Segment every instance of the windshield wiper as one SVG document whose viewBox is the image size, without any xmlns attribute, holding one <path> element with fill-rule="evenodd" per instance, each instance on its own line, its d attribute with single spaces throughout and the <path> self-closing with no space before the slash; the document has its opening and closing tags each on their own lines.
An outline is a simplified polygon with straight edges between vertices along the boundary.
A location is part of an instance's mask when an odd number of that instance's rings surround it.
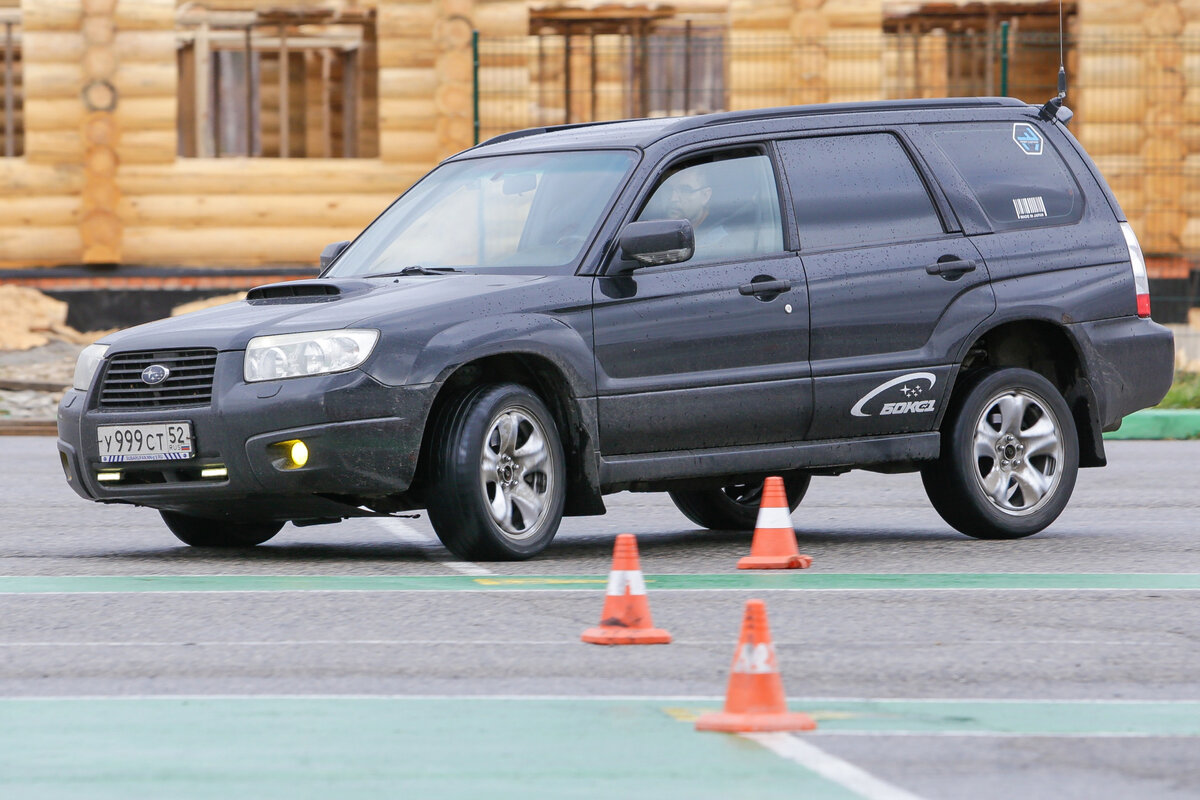
<svg viewBox="0 0 1200 800">
<path fill-rule="evenodd" d="M 459 271 L 452 267 L 428 267 L 421 265 L 410 265 L 398 271 L 383 273 L 372 273 L 363 277 L 376 278 L 381 278 L 402 276 L 423 275 L 440 275 Z"/>
</svg>

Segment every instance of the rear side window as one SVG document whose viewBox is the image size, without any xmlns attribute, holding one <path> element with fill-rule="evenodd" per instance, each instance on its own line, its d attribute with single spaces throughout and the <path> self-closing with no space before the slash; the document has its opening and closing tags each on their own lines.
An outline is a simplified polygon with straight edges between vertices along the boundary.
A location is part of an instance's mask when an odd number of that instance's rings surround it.
<svg viewBox="0 0 1200 800">
<path fill-rule="evenodd" d="M 931 135 L 960 173 L 997 229 L 1008 229 L 1073 223 L 1081 219 L 1083 208 L 1081 191 L 1053 144 L 1035 124 L 1027 122 L 982 122 L 960 125 L 930 127 Z"/>
<path fill-rule="evenodd" d="M 907 153 L 895 136 L 884 132 L 799 139 L 779 142 L 781 158 L 788 179 L 798 226 L 801 249 L 806 251 L 919 239 L 943 233 L 943 227 L 926 187 Z"/>
</svg>

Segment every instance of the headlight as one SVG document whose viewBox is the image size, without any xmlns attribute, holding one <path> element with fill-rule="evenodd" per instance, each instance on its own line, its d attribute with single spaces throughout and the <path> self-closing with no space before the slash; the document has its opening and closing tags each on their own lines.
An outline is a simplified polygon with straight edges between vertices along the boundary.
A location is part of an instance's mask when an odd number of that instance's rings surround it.
<svg viewBox="0 0 1200 800">
<path fill-rule="evenodd" d="M 98 369 L 104 358 L 109 348 L 107 345 L 92 344 L 83 349 L 78 357 L 73 378 L 73 387 L 78 390 L 85 391 L 89 389 Z"/>
<path fill-rule="evenodd" d="M 256 337 L 248 343 L 244 359 L 244 378 L 247 383 L 345 371 L 359 366 L 369 356 L 378 340 L 379 332 L 374 330 L 335 330 L 304 333 Z"/>
</svg>

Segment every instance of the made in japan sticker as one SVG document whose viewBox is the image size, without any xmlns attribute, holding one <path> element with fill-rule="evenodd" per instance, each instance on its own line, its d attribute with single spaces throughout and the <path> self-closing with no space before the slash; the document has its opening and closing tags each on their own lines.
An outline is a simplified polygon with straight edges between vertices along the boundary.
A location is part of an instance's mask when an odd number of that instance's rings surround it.
<svg viewBox="0 0 1200 800">
<path fill-rule="evenodd" d="M 1044 217 L 1048 216 L 1043 197 L 1038 196 L 1023 198 L 1014 198 L 1012 202 L 1018 219 L 1020 220 Z"/>
</svg>

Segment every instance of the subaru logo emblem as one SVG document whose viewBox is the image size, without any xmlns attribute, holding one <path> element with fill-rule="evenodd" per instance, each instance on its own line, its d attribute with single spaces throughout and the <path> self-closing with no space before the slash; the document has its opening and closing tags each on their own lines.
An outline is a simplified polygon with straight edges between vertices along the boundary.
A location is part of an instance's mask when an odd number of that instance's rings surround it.
<svg viewBox="0 0 1200 800">
<path fill-rule="evenodd" d="M 141 379 L 145 384 L 153 386 L 163 383 L 170 376 L 170 371 L 168 367 L 157 364 L 153 364 L 144 369 L 141 374 Z"/>
</svg>

